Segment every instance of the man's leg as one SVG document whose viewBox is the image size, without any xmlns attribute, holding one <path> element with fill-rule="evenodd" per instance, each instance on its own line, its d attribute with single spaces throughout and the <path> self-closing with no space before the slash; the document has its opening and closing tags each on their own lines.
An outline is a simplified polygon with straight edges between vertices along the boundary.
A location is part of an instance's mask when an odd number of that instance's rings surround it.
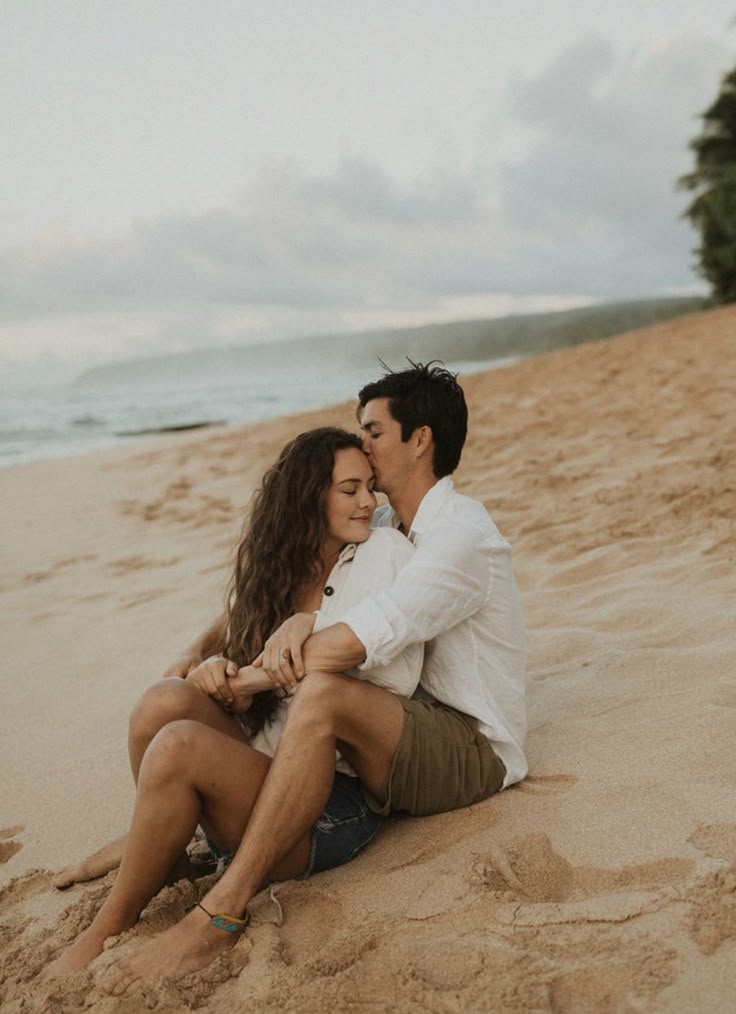
<svg viewBox="0 0 736 1014">
<path fill-rule="evenodd" d="M 238 846 L 269 767 L 270 759 L 244 744 L 196 722 L 180 721 L 168 724 L 153 741 L 141 765 L 135 810 L 121 866 L 113 887 L 90 927 L 46 970 L 49 978 L 85 967 L 102 950 L 105 939 L 132 926 L 163 885 L 169 871 L 187 844 L 197 823 L 201 822 L 221 847 L 232 851 Z M 307 833 L 271 871 L 276 879 L 292 877 L 304 871 L 308 862 L 310 841 Z"/>
<path fill-rule="evenodd" d="M 305 679 L 291 707 L 291 712 L 269 772 L 240 846 L 227 873 L 213 888 L 207 897 L 216 908 L 239 914 L 259 888 L 268 871 L 317 820 L 329 796 L 334 774 L 334 752 L 338 743 L 369 792 L 378 793 L 387 779 L 402 732 L 404 711 L 397 696 L 370 683 L 335 674 L 312 673 Z"/>
<path fill-rule="evenodd" d="M 332 786 L 337 742 L 369 791 L 378 793 L 387 779 L 403 727 L 403 708 L 396 695 L 364 681 L 333 674 L 312 673 L 304 680 L 291 706 L 288 721 L 233 862 L 201 902 L 211 914 L 223 912 L 240 917 L 270 871 L 305 838 L 323 810 Z M 206 965 L 229 946 L 228 934 L 214 930 L 201 911 L 195 910 L 158 939 L 155 952 L 150 949 L 140 951 L 117 964 L 117 976 L 108 981 L 111 991 L 119 995 L 138 979 L 187 974 Z"/>
<path fill-rule="evenodd" d="M 170 722 L 185 719 L 196 721 L 244 743 L 248 741 L 238 722 L 197 687 L 178 678 L 171 677 L 155 683 L 144 692 L 131 713 L 128 740 L 130 767 L 136 784 L 141 763 L 146 750 L 156 734 Z M 88 881 L 103 876 L 120 864 L 124 852 L 127 835 L 123 835 L 104 846 L 80 862 L 64 867 L 54 876 L 53 883 L 59 889 L 65 889 L 75 883 Z M 188 867 L 184 862 L 179 869 L 180 878 L 187 875 Z"/>
</svg>

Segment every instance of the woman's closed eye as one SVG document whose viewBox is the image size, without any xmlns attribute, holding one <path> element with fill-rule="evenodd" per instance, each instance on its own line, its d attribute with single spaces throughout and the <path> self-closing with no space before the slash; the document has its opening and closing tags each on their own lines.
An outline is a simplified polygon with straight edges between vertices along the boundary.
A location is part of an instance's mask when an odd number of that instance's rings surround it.
<svg viewBox="0 0 736 1014">
<path fill-rule="evenodd" d="M 345 495 L 354 497 L 360 494 L 361 491 L 360 486 L 352 489 L 346 489 L 344 488 L 341 490 Z M 371 480 L 371 483 L 366 486 L 365 489 L 369 494 L 373 494 L 375 490 L 375 482 Z"/>
</svg>

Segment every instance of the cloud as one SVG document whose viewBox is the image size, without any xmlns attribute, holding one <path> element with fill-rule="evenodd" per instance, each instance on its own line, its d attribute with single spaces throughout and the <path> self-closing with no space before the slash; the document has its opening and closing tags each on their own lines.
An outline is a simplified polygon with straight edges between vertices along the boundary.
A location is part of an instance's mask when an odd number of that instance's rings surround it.
<svg viewBox="0 0 736 1014">
<path fill-rule="evenodd" d="M 322 307 L 343 308 L 410 301 L 419 293 L 406 289 L 408 277 L 387 268 L 402 265 L 395 245 L 414 261 L 420 256 L 423 239 L 438 247 L 475 225 L 474 191 L 463 177 L 435 177 L 402 187 L 371 162 L 355 159 L 341 164 L 331 177 L 307 177 L 292 165 L 269 167 L 251 184 L 236 206 L 198 215 L 171 217 L 135 226 L 128 234 L 105 241 L 86 242 L 61 234 L 18 250 L 6 251 L 0 258 L 0 308 L 5 319 L 61 312 L 137 311 L 143 308 L 201 305 Z"/>
<path fill-rule="evenodd" d="M 465 169 L 419 172 L 413 181 L 392 179 L 375 158 L 347 158 L 328 175 L 308 175 L 295 162 L 264 166 L 230 205 L 198 214 L 180 214 L 136 224 L 124 234 L 101 241 L 56 232 L 0 254 L 0 319 L 9 335 L 12 322 L 23 322 L 24 334 L 65 319 L 64 335 L 73 333 L 73 323 L 94 320 L 120 321 L 98 338 L 133 347 L 137 339 L 177 347 L 280 333 L 308 333 L 371 319 L 436 312 L 461 300 L 508 293 L 526 299 L 569 294 L 606 299 L 652 295 L 694 285 L 689 255 L 695 239 L 679 216 L 685 200 L 673 190 L 676 177 L 688 168 L 687 141 L 697 129 L 697 115 L 715 95 L 719 71 L 733 60 L 727 49 L 691 38 L 620 56 L 606 41 L 588 38 L 565 52 L 534 78 L 512 82 L 505 99 L 503 130 L 526 138 L 515 158 L 495 167 L 489 153 L 504 137 L 479 137 L 476 163 Z"/>
<path fill-rule="evenodd" d="M 611 47 L 599 40 L 586 40 L 566 53 L 535 80 L 518 83 L 511 97 L 512 107 L 521 122 L 538 130 L 528 155 L 503 169 L 501 176 L 502 201 L 512 230 L 529 231 L 539 242 L 532 265 L 538 272 L 545 254 L 555 262 L 554 274 L 559 278 L 576 269 L 587 292 L 596 288 L 618 296 L 626 289 L 639 294 L 684 284 L 691 278 L 689 251 L 694 241 L 688 226 L 680 220 L 685 201 L 675 190 L 675 181 L 689 167 L 688 141 L 698 129 L 697 114 L 711 101 L 718 83 L 717 68 L 733 57 L 723 48 L 703 41 L 682 40 L 618 60 Z"/>
<path fill-rule="evenodd" d="M 396 226 L 455 225 L 460 226 L 470 224 L 477 215 L 477 195 L 470 181 L 458 175 L 435 174 L 415 182 L 413 186 L 401 185 L 390 179 L 380 167 L 364 159 L 353 158 L 342 162 L 334 178 L 308 180 L 302 187 L 303 197 L 323 207 L 330 207 L 351 220 L 367 222 L 381 222 Z"/>
</svg>

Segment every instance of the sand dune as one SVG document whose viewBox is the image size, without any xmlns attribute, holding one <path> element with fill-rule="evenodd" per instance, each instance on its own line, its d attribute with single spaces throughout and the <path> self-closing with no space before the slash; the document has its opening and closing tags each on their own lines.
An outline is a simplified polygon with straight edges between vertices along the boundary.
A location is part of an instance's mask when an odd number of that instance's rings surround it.
<svg viewBox="0 0 736 1014">
<path fill-rule="evenodd" d="M 432 818 L 395 820 L 363 855 L 347 867 L 280 888 L 285 923 L 279 928 L 267 893 L 257 897 L 252 927 L 228 957 L 202 974 L 121 1001 L 107 998 L 94 984 L 101 966 L 170 925 L 205 889 L 182 883 L 160 893 L 138 926 L 116 940 L 91 968 L 53 987 L 38 983 L 39 971 L 92 917 L 111 879 L 55 892 L 50 873 L 125 830 L 133 801 L 125 757 L 126 718 L 137 695 L 220 608 L 230 555 L 253 484 L 285 440 L 300 429 L 327 422 L 352 425 L 352 405 L 253 426 L 150 439 L 134 448 L 2 470 L 5 546 L 0 574 L 3 638 L 0 851 L 0 1006 L 7 1012 L 180 1010 L 337 1011 L 726 1011 L 736 998 L 736 687 L 733 662 L 736 645 L 736 310 L 726 307 L 467 378 L 472 433 L 456 483 L 485 502 L 513 546 L 529 631 L 530 778 L 487 803 Z"/>
</svg>

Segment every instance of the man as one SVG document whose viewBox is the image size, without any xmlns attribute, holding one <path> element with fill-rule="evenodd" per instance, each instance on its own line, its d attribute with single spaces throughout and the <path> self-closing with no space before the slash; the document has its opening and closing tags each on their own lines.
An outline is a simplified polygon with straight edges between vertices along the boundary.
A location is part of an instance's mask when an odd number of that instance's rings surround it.
<svg viewBox="0 0 736 1014">
<path fill-rule="evenodd" d="M 304 679 L 239 848 L 227 870 L 193 911 L 158 939 L 154 953 L 141 952 L 115 966 L 109 988 L 118 994 L 139 978 L 186 974 L 206 965 L 233 942 L 234 934 L 222 931 L 224 917 L 238 929 L 249 902 L 281 859 L 316 821 L 331 790 L 336 746 L 356 771 L 376 812 L 435 813 L 475 803 L 522 779 L 526 773 L 523 621 L 508 546 L 480 503 L 455 493 L 450 475 L 458 465 L 467 430 L 465 397 L 454 376 L 442 367 L 419 364 L 368 385 L 360 392 L 359 417 L 364 436 L 364 450 L 390 506 L 377 511 L 376 523 L 398 526 L 417 549 L 388 592 L 367 598 L 324 630 L 315 614 L 296 614 L 272 635 L 255 665 L 262 685 L 289 686 Z M 427 642 L 421 683 L 424 699 L 403 700 L 375 685 L 341 675 L 348 668 L 386 664 L 409 643 Z M 233 665 L 220 657 L 209 664 L 212 696 L 226 701 Z M 218 637 L 215 626 L 168 675 L 185 675 Z"/>
</svg>

